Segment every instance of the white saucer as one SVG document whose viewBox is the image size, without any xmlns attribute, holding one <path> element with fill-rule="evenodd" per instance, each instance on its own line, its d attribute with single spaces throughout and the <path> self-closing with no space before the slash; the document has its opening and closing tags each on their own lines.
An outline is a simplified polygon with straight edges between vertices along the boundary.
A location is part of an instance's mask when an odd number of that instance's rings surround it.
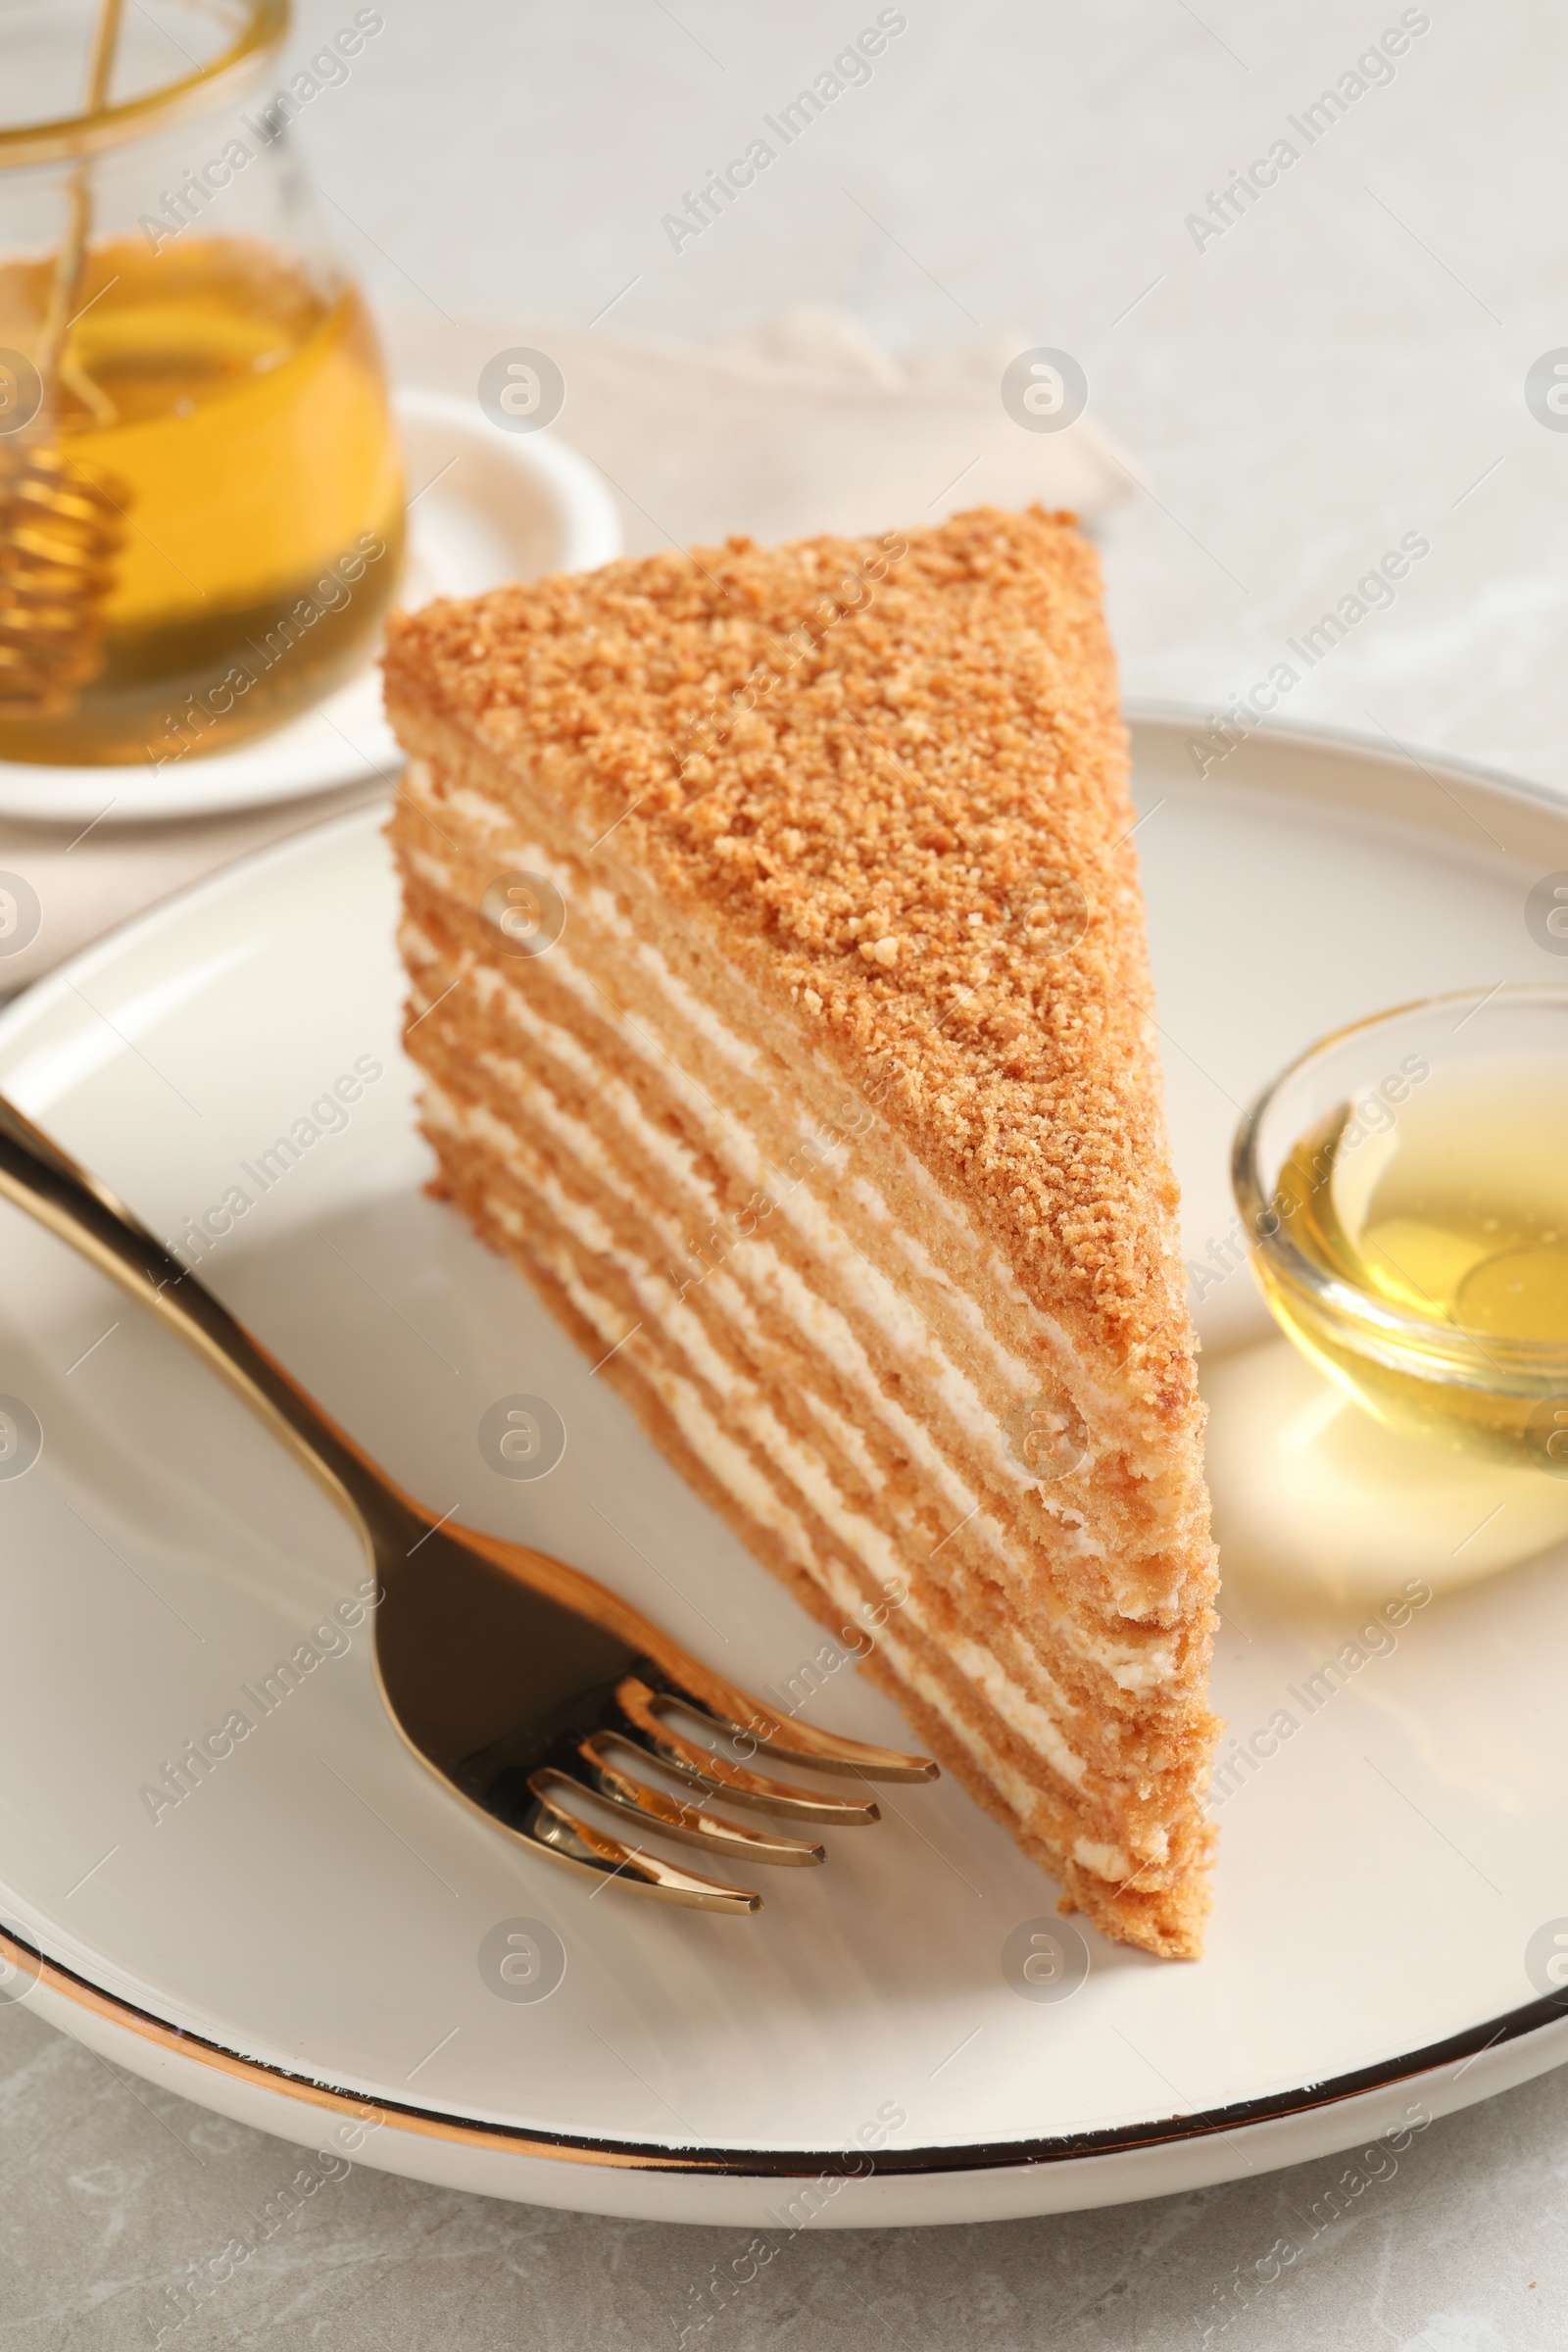
<svg viewBox="0 0 1568 2352">
<path fill-rule="evenodd" d="M 474 401 L 406 388 L 394 394 L 409 501 L 409 547 L 397 601 L 412 611 L 438 595 L 473 595 L 512 579 L 595 567 L 621 553 L 622 535 L 614 501 L 594 466 L 552 433 L 516 434 L 492 425 Z M 402 755 L 382 715 L 379 671 L 373 661 L 316 710 L 272 733 L 208 758 L 189 758 L 156 772 L 151 765 L 76 766 L 0 762 L 0 815 L 78 826 L 108 809 L 115 825 L 238 809 L 322 793 L 402 764 Z"/>
<path fill-rule="evenodd" d="M 1432 1598 L 1311 1713 L 1289 1695 L 1357 1633 L 1366 1605 L 1228 1585 L 1215 1692 L 1252 1765 L 1228 1768 L 1208 1957 L 1166 1965 L 1083 1933 L 1090 1973 L 1064 2001 L 1024 1998 L 1003 1970 L 1009 1936 L 1055 1928 L 1055 1889 L 951 1783 L 893 1793 L 880 1828 L 835 1838 L 824 1870 L 766 1874 L 760 1916 L 732 1922 L 647 1904 L 527 1856 L 459 1804 L 408 1753 L 378 1702 L 365 1626 L 264 1717 L 247 1699 L 364 1573 L 328 1505 L 186 1353 L 32 1225 L 0 1211 L 0 1389 L 31 1405 L 45 1436 L 36 1467 L 0 1485 L 0 1908 L 49 1965 L 25 1993 L 41 2014 L 130 2069 L 232 2116 L 398 2173 L 545 2204 L 762 2230 L 998 2218 L 1153 2195 L 1354 2147 L 1362 2175 L 1384 2178 L 1428 2120 L 1568 2057 L 1568 2021 L 1526 1969 L 1531 1939 L 1568 1930 L 1568 1557 L 1561 1552 Z M 322 1134 L 210 1255 L 209 1280 L 368 1446 L 430 1502 L 559 1552 L 614 1585 L 743 1683 L 781 1683 L 822 1638 L 668 1470 L 518 1282 L 428 1198 L 398 1043 L 392 884 L 373 812 L 296 839 L 152 913 L 35 988 L 0 1019 L 0 1084 L 165 1233 L 222 1199 L 343 1073 L 378 1065 L 343 1132 Z M 1528 884 L 1568 864 L 1568 814 L 1523 789 L 1300 736 L 1257 737 L 1199 784 L 1179 720 L 1137 729 L 1144 862 L 1190 1257 L 1230 1224 L 1226 1157 L 1239 1104 L 1296 1049 L 1355 1014 L 1429 991 L 1559 974 L 1523 920 Z M 485 1407 L 517 1391 L 552 1397 L 570 1433 L 560 1468 L 534 1485 L 496 1477 L 475 1442 Z M 503 1998 L 482 1955 L 526 1920 L 560 1937 L 565 1977 L 545 2001 Z M 155 1824 L 139 1789 L 238 1706 L 258 1719 L 230 1755 Z M 1252 1345 L 1269 1327 L 1244 1269 L 1204 1299 L 1210 1348 Z M 891 1706 L 842 1674 L 815 1716 L 875 1740 L 906 1738 Z M 1301 1718 L 1295 1737 L 1255 1741 L 1281 1708 Z"/>
</svg>

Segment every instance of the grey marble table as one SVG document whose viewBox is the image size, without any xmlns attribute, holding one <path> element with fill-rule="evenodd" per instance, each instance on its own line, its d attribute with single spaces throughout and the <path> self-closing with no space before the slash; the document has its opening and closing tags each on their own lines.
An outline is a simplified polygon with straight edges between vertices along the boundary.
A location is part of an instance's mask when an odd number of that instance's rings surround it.
<svg viewBox="0 0 1568 2352">
<path fill-rule="evenodd" d="M 812 0 L 766 12 L 736 0 L 390 1 L 348 80 L 311 104 L 298 133 L 347 257 L 384 304 L 588 321 L 611 304 L 618 329 L 702 336 L 748 327 L 791 302 L 842 305 L 892 348 L 1003 335 L 1068 348 L 1088 370 L 1095 412 L 1140 463 L 1148 488 L 1109 520 L 1104 555 L 1128 691 L 1221 707 L 1250 686 L 1406 532 L 1427 538 L 1431 556 L 1290 689 L 1289 714 L 1455 751 L 1556 784 L 1567 711 L 1568 441 L 1526 405 L 1527 371 L 1568 338 L 1568 206 L 1560 159 L 1568 19 L 1543 1 L 1249 7 L 1221 0 L 903 0 L 907 24 L 876 67 L 714 229 L 674 249 L 662 218 L 877 13 Z M 179 2332 L 182 2352 L 228 2344 L 357 2352 L 676 2346 L 732 2233 L 602 2222 L 442 2193 L 361 2169 L 321 2191 Z M 1331 2162 L 1142 2207 L 953 2231 L 806 2234 L 784 2250 L 741 2302 L 683 2340 L 723 2352 L 758 2346 L 1198 2346 L 1234 2266 L 1254 2264 L 1338 2173 Z M 123 2352 L 153 2338 L 165 2287 L 275 2195 L 294 2171 L 293 2151 L 122 2077 L 21 2007 L 0 2010 L 0 2349 Z M 1549 2077 L 1434 2128 L 1225 2332 L 1236 2347 L 1419 2346 L 1442 2352 L 1560 2344 L 1568 2272 L 1560 2220 L 1568 2159 L 1568 2076 Z M 297 47 L 306 56 L 354 13 L 348 0 L 306 0 Z M 1390 72 L 1356 62 L 1400 24 L 1410 35 Z"/>
</svg>

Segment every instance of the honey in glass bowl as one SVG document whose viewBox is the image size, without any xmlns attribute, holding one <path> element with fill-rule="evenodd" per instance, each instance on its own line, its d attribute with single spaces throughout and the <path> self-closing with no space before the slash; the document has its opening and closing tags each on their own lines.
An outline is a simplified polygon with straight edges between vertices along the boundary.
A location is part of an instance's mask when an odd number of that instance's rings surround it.
<svg viewBox="0 0 1568 2352">
<path fill-rule="evenodd" d="M 281 37 L 282 14 L 270 7 L 237 82 L 219 54 L 210 119 L 172 130 L 156 90 L 119 113 L 146 118 L 92 154 L 74 147 L 27 170 L 0 171 L 0 214 L 14 249 L 0 261 L 0 351 L 37 390 L 35 414 L 0 437 L 0 532 L 20 554 L 0 557 L 0 759 L 40 763 L 171 763 L 224 748 L 307 710 L 367 659 L 394 590 L 403 549 L 402 476 L 376 343 L 362 298 L 333 264 L 286 159 L 287 129 L 238 103 Z M 255 152 L 206 209 L 146 210 L 181 176 L 176 157 L 222 147 L 235 136 Z M 90 223 L 73 266 L 68 245 L 74 206 Z M 62 276 L 70 273 L 69 323 L 60 321 Z"/>
<path fill-rule="evenodd" d="M 1307 1354 L 1380 1420 L 1455 1449 L 1568 1478 L 1568 989 L 1525 985 L 1423 1002 L 1366 1020 L 1322 1042 L 1281 1075 L 1246 1115 L 1235 1143 L 1237 1202 L 1257 1244 L 1252 1264 L 1275 1317 Z"/>
</svg>

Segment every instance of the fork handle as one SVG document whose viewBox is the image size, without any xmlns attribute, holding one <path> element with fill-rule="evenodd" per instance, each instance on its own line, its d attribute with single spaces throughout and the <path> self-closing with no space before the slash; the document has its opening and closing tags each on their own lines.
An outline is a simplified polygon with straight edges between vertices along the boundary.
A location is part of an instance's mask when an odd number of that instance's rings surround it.
<svg viewBox="0 0 1568 2352">
<path fill-rule="evenodd" d="M 84 1169 L 5 1098 L 0 1095 L 0 1193 L 78 1251 L 197 1351 L 318 1481 L 363 1539 L 394 1513 L 428 1523 L 200 1280 L 142 1225 L 108 1187 Z"/>
</svg>

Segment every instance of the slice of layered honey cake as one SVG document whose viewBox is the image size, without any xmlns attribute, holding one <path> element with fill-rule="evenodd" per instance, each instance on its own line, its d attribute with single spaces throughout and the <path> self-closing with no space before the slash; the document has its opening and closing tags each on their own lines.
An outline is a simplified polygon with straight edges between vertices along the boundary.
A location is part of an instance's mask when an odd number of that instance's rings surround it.
<svg viewBox="0 0 1568 2352">
<path fill-rule="evenodd" d="M 1214 1584 L 1191 1329 L 1185 1309 L 1122 729 L 1094 555 L 1066 517 L 977 511 L 917 534 L 660 556 L 431 607 L 394 622 L 386 663 L 387 709 L 412 761 L 392 831 L 404 891 L 412 1053 L 445 1193 L 536 1288 L 689 1481 L 901 1705 L 915 1734 L 1107 1934 L 1173 1957 L 1200 1950 L 1210 1841 L 1202 1798 L 1216 1727 L 1204 1701 Z"/>
</svg>

